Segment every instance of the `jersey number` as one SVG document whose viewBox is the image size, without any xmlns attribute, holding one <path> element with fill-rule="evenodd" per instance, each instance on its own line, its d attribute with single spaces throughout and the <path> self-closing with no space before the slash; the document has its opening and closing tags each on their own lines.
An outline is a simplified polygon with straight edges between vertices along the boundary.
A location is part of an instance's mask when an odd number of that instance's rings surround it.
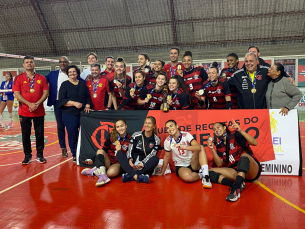
<svg viewBox="0 0 305 229">
<path fill-rule="evenodd" d="M 179 147 L 178 149 L 179 155 L 184 155 L 185 153 L 185 151 L 180 149 Z"/>
<path fill-rule="evenodd" d="M 189 85 L 190 90 L 193 90 L 193 86 L 194 85 L 190 84 Z"/>
</svg>

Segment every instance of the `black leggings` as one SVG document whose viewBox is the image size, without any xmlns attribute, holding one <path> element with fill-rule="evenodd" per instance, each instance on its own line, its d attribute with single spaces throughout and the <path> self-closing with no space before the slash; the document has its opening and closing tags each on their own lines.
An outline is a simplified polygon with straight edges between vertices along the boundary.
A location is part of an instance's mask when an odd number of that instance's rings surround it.
<svg viewBox="0 0 305 229">
<path fill-rule="evenodd" d="M 147 174 L 151 175 L 158 164 L 159 160 L 160 159 L 156 156 L 151 157 L 144 165 L 143 169 L 139 170 L 134 170 L 129 164 L 129 162 L 126 155 L 123 151 L 118 151 L 116 156 L 123 170 L 133 177 L 134 175 Z"/>
</svg>

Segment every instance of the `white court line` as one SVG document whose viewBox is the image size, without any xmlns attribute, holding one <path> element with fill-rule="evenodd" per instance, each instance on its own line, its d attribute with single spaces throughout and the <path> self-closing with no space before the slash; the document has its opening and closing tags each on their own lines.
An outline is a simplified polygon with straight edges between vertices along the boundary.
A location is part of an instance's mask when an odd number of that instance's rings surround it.
<svg viewBox="0 0 305 229">
<path fill-rule="evenodd" d="M 4 165 L 0 165 L 0 167 L 2 167 L 12 165 L 21 164 L 21 162 L 19 162 L 17 163 L 8 164 Z M 60 153 L 61 154 L 57 154 L 50 156 L 44 157 L 47 158 L 57 156 L 62 154 Z"/>
<path fill-rule="evenodd" d="M 13 188 L 19 186 L 21 184 L 25 183 L 25 182 L 30 180 L 50 170 L 68 161 L 72 159 L 72 157 L 62 162 L 47 169 L 39 173 L 37 173 L 37 174 L 22 181 L 4 190 L 0 191 L 0 195 L 1 194 L 5 192 L 8 191 Z"/>
</svg>

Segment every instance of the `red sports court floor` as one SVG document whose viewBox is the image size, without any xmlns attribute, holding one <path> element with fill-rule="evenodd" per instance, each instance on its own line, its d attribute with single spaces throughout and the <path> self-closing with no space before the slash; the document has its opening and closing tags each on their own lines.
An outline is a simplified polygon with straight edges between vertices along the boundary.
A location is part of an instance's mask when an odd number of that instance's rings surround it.
<svg viewBox="0 0 305 229">
<path fill-rule="evenodd" d="M 121 183 L 121 176 L 111 180 L 109 184 L 99 188 L 94 187 L 98 178 L 84 176 L 80 174 L 81 169 L 72 162 L 72 157 L 62 159 L 57 140 L 56 127 L 55 121 L 46 121 L 45 136 L 46 141 L 45 156 L 48 161 L 48 164 L 40 164 L 35 161 L 26 166 L 22 166 L 23 155 L 19 123 L 14 121 L 14 127 L 7 132 L 0 131 L 0 171 L 1 175 L 0 186 L 0 228 L 115 228 L 155 228 L 278 228 L 305 228 L 305 178 L 292 176 L 263 176 L 255 183 L 246 183 L 246 188 L 243 192 L 238 202 L 230 203 L 224 200 L 228 193 L 228 187 L 214 184 L 212 190 L 206 190 L 202 188 L 201 182 L 187 184 L 178 179 L 174 173 L 160 177 L 151 177 L 151 184 Z M 300 123 L 301 129 L 302 143 L 305 139 L 305 123 Z M 305 146 L 303 142 L 302 147 L 305 153 Z"/>
</svg>

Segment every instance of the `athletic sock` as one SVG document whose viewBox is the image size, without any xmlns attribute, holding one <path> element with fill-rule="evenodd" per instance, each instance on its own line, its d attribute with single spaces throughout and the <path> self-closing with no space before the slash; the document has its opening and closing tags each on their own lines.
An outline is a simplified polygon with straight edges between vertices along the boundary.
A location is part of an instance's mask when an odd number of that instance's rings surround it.
<svg viewBox="0 0 305 229">
<path fill-rule="evenodd" d="M 225 185 L 230 187 L 234 186 L 232 185 L 235 183 L 227 178 L 223 178 L 221 182 L 222 185 Z"/>
<path fill-rule="evenodd" d="M 13 113 L 9 113 L 9 123 L 12 123 L 13 121 Z"/>
<path fill-rule="evenodd" d="M 3 126 L 5 126 L 5 121 L 4 123 L 3 117 L 4 116 L 0 115 L 0 124 Z"/>
<path fill-rule="evenodd" d="M 202 165 L 201 167 L 202 173 L 204 176 L 207 175 L 209 175 L 208 165 L 206 164 L 207 165 Z"/>
<path fill-rule="evenodd" d="M 234 184 L 234 187 L 238 189 L 240 189 L 243 182 L 244 182 L 244 178 L 243 177 L 238 175 L 236 178 L 236 180 Z"/>
<path fill-rule="evenodd" d="M 204 177 L 202 173 L 198 173 L 198 174 L 201 180 L 203 177 Z"/>
</svg>

